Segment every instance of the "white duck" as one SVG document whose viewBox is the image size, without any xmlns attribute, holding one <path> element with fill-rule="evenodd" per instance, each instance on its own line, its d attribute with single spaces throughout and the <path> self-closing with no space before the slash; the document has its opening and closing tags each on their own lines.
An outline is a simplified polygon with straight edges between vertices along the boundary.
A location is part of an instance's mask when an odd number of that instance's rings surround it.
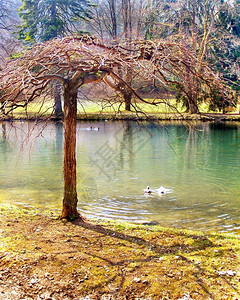
<svg viewBox="0 0 240 300">
<path fill-rule="evenodd" d="M 148 185 L 145 190 L 144 188 L 144 193 L 147 194 L 151 194 L 153 192 Z"/>
<path fill-rule="evenodd" d="M 98 131 L 101 129 L 98 127 L 91 127 L 93 126 L 86 128 L 86 130 L 93 131 Z"/>
<path fill-rule="evenodd" d="M 160 187 L 157 191 L 160 196 L 165 195 L 167 191 L 167 189 L 162 186 L 160 186 Z"/>
</svg>

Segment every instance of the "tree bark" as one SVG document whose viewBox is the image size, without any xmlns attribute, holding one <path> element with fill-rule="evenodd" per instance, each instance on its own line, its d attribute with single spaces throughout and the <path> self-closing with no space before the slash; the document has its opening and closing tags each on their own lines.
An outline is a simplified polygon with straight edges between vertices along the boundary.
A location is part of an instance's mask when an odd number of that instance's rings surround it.
<svg viewBox="0 0 240 300">
<path fill-rule="evenodd" d="M 101 72 L 100 74 L 96 74 L 96 72 L 83 74 L 81 71 L 76 71 L 70 80 L 66 80 L 64 84 L 64 94 L 63 92 L 64 100 L 64 154 L 63 165 L 64 185 L 64 189 L 63 208 L 61 218 L 65 218 L 69 220 L 77 219 L 82 218 L 81 217 L 77 210 L 77 206 L 78 198 L 77 200 L 76 159 L 76 133 L 77 111 L 77 95 L 78 89 L 82 84 L 86 84 L 92 82 L 97 82 L 101 80 L 106 74 L 106 72 Z"/>
<path fill-rule="evenodd" d="M 130 91 L 126 91 L 128 92 L 124 92 L 123 94 L 125 106 L 125 110 L 127 111 L 131 111 L 131 106 L 132 92 Z"/>
<path fill-rule="evenodd" d="M 198 83 L 197 78 L 193 78 L 192 80 L 190 90 L 191 88 L 190 95 L 189 103 L 190 113 L 193 114 L 198 114 L 199 112 L 198 103 L 197 98 L 198 100 Z"/>
<path fill-rule="evenodd" d="M 123 95 L 125 103 L 125 110 L 127 111 L 131 111 L 131 105 L 132 95 L 132 91 L 127 88 L 128 87 L 123 87 L 124 91 L 123 90 Z M 128 66 L 127 68 L 125 77 L 125 81 L 130 85 L 132 84 L 133 75 L 132 68 L 131 70 Z"/>
<path fill-rule="evenodd" d="M 61 218 L 67 218 L 68 220 L 72 220 L 80 217 L 80 216 L 77 210 L 77 206 L 78 198 L 77 200 L 76 177 L 76 128 L 77 106 L 77 88 L 73 86 L 74 85 L 69 82 L 64 85 L 64 164 L 63 168 L 64 180 L 64 190 L 63 207 L 62 214 Z"/>
<path fill-rule="evenodd" d="M 186 71 L 186 77 L 185 82 L 187 90 L 188 109 L 189 109 L 190 114 L 195 114 L 199 113 L 198 103 L 197 98 L 198 100 L 198 93 L 199 88 L 198 83 L 198 79 L 190 73 L 188 69 Z"/>
<path fill-rule="evenodd" d="M 191 99 L 191 101 L 189 103 L 190 114 L 198 114 L 199 112 L 198 105 L 197 105 L 195 100 L 193 99 Z"/>
<path fill-rule="evenodd" d="M 107 1 L 109 2 L 110 14 L 112 25 L 112 35 L 113 39 L 117 39 L 117 25 L 116 8 L 116 0 L 109 0 L 111 1 Z"/>
<path fill-rule="evenodd" d="M 62 108 L 61 97 L 61 86 L 60 82 L 56 81 L 54 81 L 54 111 L 54 115 L 56 119 L 63 119 L 64 116 Z"/>
</svg>

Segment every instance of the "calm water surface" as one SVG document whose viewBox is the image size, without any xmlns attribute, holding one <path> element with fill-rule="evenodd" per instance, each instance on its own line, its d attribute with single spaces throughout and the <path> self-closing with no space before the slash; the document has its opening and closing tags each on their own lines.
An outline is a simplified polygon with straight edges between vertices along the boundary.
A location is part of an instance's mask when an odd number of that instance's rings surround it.
<svg viewBox="0 0 240 300">
<path fill-rule="evenodd" d="M 107 218 L 116 218 L 133 221 L 155 221 L 163 225 L 185 228 L 234 232 L 240 232 L 240 124 L 217 124 L 202 123 L 193 128 L 187 125 L 167 123 L 157 124 L 143 123 L 139 125 L 129 122 L 109 122 L 93 123 L 79 122 L 77 129 L 77 161 L 79 208 L 83 215 L 90 217 Z M 61 209 L 63 181 L 62 172 L 63 128 L 61 124 L 51 123 L 47 125 L 24 122 L 17 122 L 13 124 L 7 123 L 0 124 L 0 202 L 17 203 L 28 206 L 47 207 Z M 159 196 L 156 192 L 147 197 L 143 191 L 148 184 L 153 190 L 163 186 L 173 191 L 163 196 Z"/>
</svg>

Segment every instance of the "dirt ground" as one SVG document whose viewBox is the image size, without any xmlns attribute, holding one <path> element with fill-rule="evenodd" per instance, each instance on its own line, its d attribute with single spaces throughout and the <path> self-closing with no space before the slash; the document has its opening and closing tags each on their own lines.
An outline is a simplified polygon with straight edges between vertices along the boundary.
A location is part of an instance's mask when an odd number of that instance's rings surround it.
<svg viewBox="0 0 240 300">
<path fill-rule="evenodd" d="M 200 299 L 240 299 L 240 266 L 239 237 L 231 235 L 206 234 L 174 229 L 169 229 L 151 225 L 137 225 L 118 222 L 91 220 L 69 222 L 58 219 L 55 213 L 32 210 L 20 209 L 13 206 L 0 206 L 0 300 L 41 299 L 59 299 L 63 300 L 74 299 L 78 300 L 105 299 L 177 299 L 181 300 Z"/>
</svg>

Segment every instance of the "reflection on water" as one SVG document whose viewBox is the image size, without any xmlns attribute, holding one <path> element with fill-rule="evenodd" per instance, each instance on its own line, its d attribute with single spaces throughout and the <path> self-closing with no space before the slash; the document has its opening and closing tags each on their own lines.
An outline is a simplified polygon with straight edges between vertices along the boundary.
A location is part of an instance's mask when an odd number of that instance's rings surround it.
<svg viewBox="0 0 240 300">
<path fill-rule="evenodd" d="M 79 208 L 84 215 L 94 217 L 120 218 L 125 220 L 144 221 L 155 221 L 161 224 L 187 228 L 237 232 L 240 228 L 240 125 L 199 123 L 196 127 L 184 126 L 179 123 L 163 123 L 159 125 L 148 123 L 137 124 L 132 122 L 105 122 L 95 123 L 79 122 L 77 129 L 77 161 Z M 13 124 L 7 123 L 0 124 L 0 201 L 55 208 L 61 208 L 63 182 L 62 173 L 63 130 L 62 124 L 50 123 L 46 125 L 27 122 L 17 122 Z M 155 192 L 149 195 L 143 194 L 146 186 L 156 189 L 162 186 L 173 191 L 162 196 Z"/>
</svg>

